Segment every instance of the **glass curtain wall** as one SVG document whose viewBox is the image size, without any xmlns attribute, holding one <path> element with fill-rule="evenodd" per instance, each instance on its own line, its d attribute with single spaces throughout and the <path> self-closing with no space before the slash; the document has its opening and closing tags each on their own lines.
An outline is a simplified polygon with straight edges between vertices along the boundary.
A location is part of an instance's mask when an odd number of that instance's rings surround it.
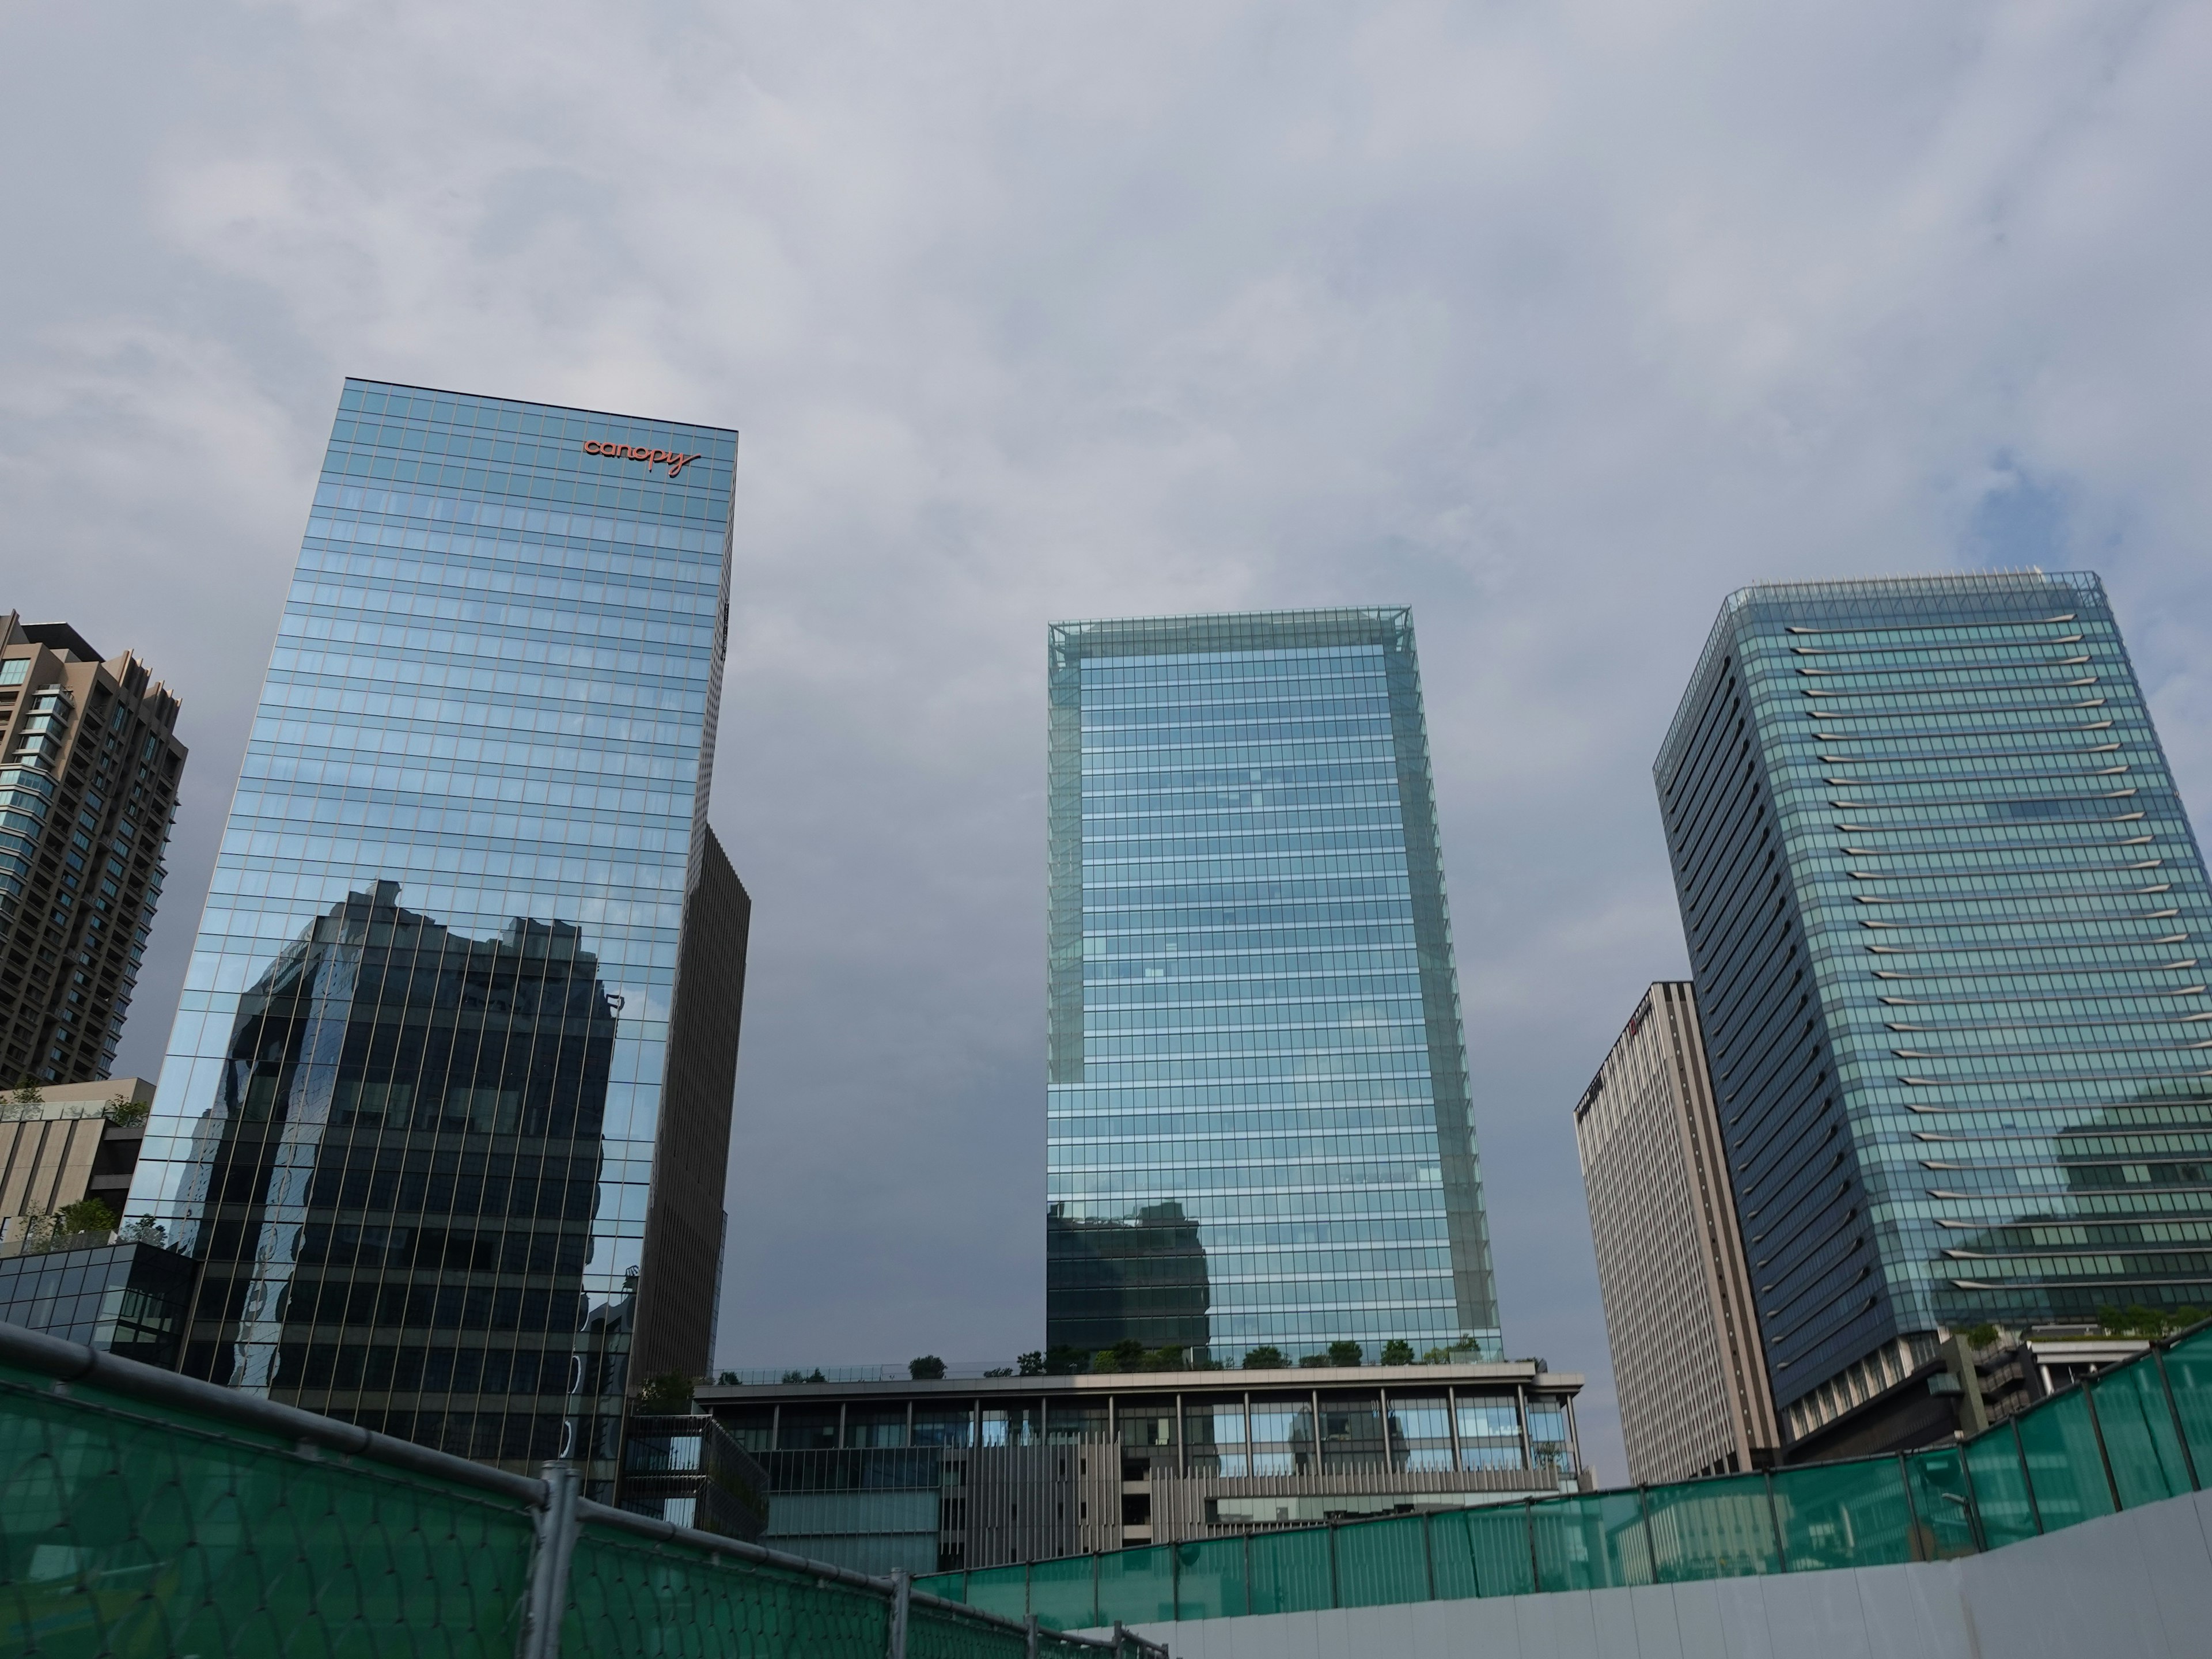
<svg viewBox="0 0 2212 1659">
<path fill-rule="evenodd" d="M 601 1458 L 635 1333 L 655 1138 L 661 1123 L 687 884 L 727 871 L 703 823 L 724 628 L 734 433 L 350 380 L 347 382 L 222 843 L 130 1204 L 205 1264 L 184 1349 L 186 1371 L 480 1459 Z"/>
<path fill-rule="evenodd" d="M 1412 624 L 1407 610 L 1382 608 L 1066 623 L 1051 628 L 1048 1341 L 1066 1362 L 1126 1343 L 1238 1363 L 1250 1348 L 1275 1346 L 1293 1361 L 1350 1340 L 1372 1362 L 1389 1342 L 1485 1358 L 1501 1353 Z"/>
<path fill-rule="evenodd" d="M 2100 580 L 2090 572 L 2022 573 L 1748 587 L 1728 599 L 1656 767 L 1708 1050 L 1778 1401 L 1793 1437 L 1846 1409 L 1848 1373 L 1912 1333 L 2099 1317 L 2100 1309 L 2212 1304 L 2212 1089 L 2208 1089 L 2206 950 L 2212 911 L 2203 863 Z"/>
</svg>

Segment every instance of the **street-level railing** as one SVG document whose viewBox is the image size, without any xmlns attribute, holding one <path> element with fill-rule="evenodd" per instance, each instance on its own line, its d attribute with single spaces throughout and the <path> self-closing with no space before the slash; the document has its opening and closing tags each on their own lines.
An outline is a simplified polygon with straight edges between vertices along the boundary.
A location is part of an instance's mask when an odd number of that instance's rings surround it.
<svg viewBox="0 0 2212 1659">
<path fill-rule="evenodd" d="M 2202 1488 L 2212 1476 L 2212 1325 L 2205 1325 L 2045 1400 L 1972 1439 L 1907 1453 L 1700 1480 L 1177 1543 L 927 1577 L 917 1582 L 976 1609 L 1068 1630 L 1462 1598 L 1598 1589 L 1935 1560 L 1967 1555 Z"/>
<path fill-rule="evenodd" d="M 224 1659 L 313 1654 L 498 1659 L 641 1655 L 761 1659 L 1166 1659 L 1165 1650 L 1131 1637 L 1086 1641 L 918 1591 L 904 1574 L 878 1579 L 580 1499 L 572 1468 L 550 1464 L 541 1479 L 507 1472 L 0 1323 L 0 1653 L 60 1658 L 189 1655 Z"/>
</svg>

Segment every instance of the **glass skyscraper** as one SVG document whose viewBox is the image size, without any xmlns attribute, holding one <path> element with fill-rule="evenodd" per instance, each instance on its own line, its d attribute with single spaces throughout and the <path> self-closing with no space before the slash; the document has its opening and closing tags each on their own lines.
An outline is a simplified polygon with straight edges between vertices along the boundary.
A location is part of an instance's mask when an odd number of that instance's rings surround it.
<svg viewBox="0 0 2212 1659">
<path fill-rule="evenodd" d="M 1905 1375 L 1949 1329 L 2095 1317 L 2101 1307 L 2212 1305 L 2212 1004 L 2205 962 L 2212 923 L 2204 867 L 2100 580 L 2088 573 L 2023 573 L 1750 586 L 1726 600 L 1655 769 L 1757 1306 L 1785 1439 L 1798 1439 Z"/>
<path fill-rule="evenodd" d="M 1501 1352 L 1411 616 L 1402 607 L 1066 623 L 1050 628 L 1048 1344 L 1092 1353 L 1128 1340 L 1237 1364 L 1253 1346 L 1276 1346 L 1292 1361 L 1351 1340 L 1373 1361 L 1387 1342 L 1495 1358 Z"/>
<path fill-rule="evenodd" d="M 130 1206 L 203 1264 L 181 1361 L 186 1371 L 478 1458 L 519 1463 L 568 1455 L 603 1489 L 620 1395 L 643 1376 L 708 1369 L 721 1246 L 721 1200 L 750 904 L 705 821 L 727 614 L 733 432 L 350 380 L 344 390 L 189 970 Z"/>
</svg>

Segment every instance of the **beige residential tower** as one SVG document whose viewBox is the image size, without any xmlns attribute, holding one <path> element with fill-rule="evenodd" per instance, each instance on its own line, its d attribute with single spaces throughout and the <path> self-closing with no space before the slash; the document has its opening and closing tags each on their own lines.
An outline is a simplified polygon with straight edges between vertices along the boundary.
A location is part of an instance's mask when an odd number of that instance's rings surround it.
<svg viewBox="0 0 2212 1659">
<path fill-rule="evenodd" d="M 1633 1481 L 1661 1482 L 1764 1467 L 1778 1443 L 1771 1393 L 1752 1305 L 1738 1220 L 1725 1164 L 1691 983 L 1653 983 L 1574 1110 L 1626 1448 Z"/>
</svg>

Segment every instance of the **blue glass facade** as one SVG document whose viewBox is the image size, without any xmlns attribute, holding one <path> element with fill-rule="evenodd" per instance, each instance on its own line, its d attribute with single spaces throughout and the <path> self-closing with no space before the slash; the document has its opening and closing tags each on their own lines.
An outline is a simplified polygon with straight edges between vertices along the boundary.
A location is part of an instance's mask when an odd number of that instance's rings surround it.
<svg viewBox="0 0 2212 1659">
<path fill-rule="evenodd" d="M 1799 1431 L 1856 1401 L 1853 1369 L 1900 1341 L 1917 1352 L 1944 1329 L 2094 1317 L 2100 1307 L 2212 1305 L 2212 1006 L 2204 959 L 2212 917 L 2203 865 L 2100 580 L 2087 573 L 2027 573 L 1750 587 L 1727 600 L 1655 769 L 1778 1407 Z"/>
<path fill-rule="evenodd" d="M 204 1264 L 182 1359 L 186 1370 L 479 1458 L 605 1457 L 599 1401 L 618 1398 L 631 1371 L 707 1368 L 748 902 L 704 822 L 726 615 L 733 432 L 349 380 L 258 707 L 129 1204 Z"/>
<path fill-rule="evenodd" d="M 1373 1360 L 1389 1341 L 1493 1358 L 1500 1346 L 1410 613 L 1392 607 L 1063 623 L 1050 629 L 1048 1344 L 1090 1353 L 1129 1341 L 1237 1363 L 1253 1346 L 1277 1346 L 1293 1360 L 1352 1340 Z"/>
</svg>

